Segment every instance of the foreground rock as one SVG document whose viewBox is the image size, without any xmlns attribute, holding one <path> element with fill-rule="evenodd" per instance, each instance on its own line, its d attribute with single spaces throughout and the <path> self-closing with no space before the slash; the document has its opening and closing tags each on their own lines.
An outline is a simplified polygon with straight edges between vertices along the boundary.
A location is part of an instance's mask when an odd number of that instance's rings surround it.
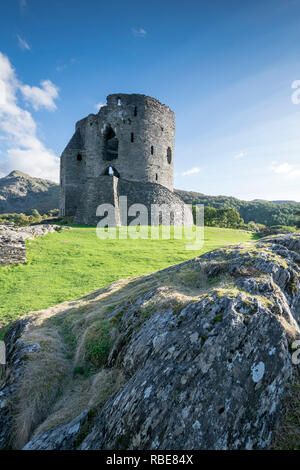
<svg viewBox="0 0 300 470">
<path fill-rule="evenodd" d="M 132 280 L 123 280 L 76 301 L 62 304 L 34 314 L 13 324 L 7 334 L 8 361 L 6 378 L 0 391 L 0 421 L 2 425 L 0 444 L 1 448 L 57 449 L 266 449 L 282 419 L 287 395 L 297 375 L 297 369 L 292 360 L 292 343 L 299 337 L 300 305 L 299 283 L 300 275 L 300 235 L 287 235 L 264 239 L 257 242 L 219 249 L 192 260 L 151 275 Z"/>
<path fill-rule="evenodd" d="M 0 264 L 17 264 L 26 262 L 26 251 L 25 240 L 43 236 L 52 232 L 70 229 L 70 227 L 61 226 L 49 224 L 45 224 L 33 226 L 21 227 L 16 227 L 12 225 L 5 225 L 0 224 Z"/>
</svg>

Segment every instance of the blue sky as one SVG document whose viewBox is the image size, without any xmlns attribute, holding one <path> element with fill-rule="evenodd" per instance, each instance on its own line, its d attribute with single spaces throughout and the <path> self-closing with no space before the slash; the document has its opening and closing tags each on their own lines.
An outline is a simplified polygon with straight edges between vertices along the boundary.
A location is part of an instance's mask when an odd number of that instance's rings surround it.
<svg viewBox="0 0 300 470">
<path fill-rule="evenodd" d="M 175 187 L 214 195 L 223 194 L 248 199 L 292 199 L 300 201 L 300 81 L 300 35 L 300 0 L 235 1 L 167 0 L 115 0 L 111 2 L 99 0 L 2 0 L 0 26 L 0 175 L 17 168 L 32 175 L 58 180 L 59 157 L 72 134 L 77 120 L 96 110 L 97 104 L 104 103 L 108 93 L 143 93 L 157 98 L 171 107 L 176 113 Z"/>
</svg>

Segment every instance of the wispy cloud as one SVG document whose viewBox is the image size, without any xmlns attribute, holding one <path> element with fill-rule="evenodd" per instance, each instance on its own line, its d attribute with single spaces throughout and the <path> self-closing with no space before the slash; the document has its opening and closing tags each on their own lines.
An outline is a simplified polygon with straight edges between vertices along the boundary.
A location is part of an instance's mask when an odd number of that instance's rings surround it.
<svg viewBox="0 0 300 470">
<path fill-rule="evenodd" d="M 200 168 L 198 167 L 194 167 L 181 173 L 181 176 L 187 176 L 196 174 L 200 172 Z"/>
<path fill-rule="evenodd" d="M 58 63 L 56 67 L 56 71 L 59 72 L 60 72 L 68 68 L 70 65 L 79 64 L 79 60 L 76 58 L 71 58 L 67 61 L 61 61 L 63 60 L 58 61 Z"/>
<path fill-rule="evenodd" d="M 60 72 L 67 68 L 67 65 L 65 64 L 61 64 L 56 66 L 56 71 L 59 72 Z"/>
<path fill-rule="evenodd" d="M 19 46 L 21 50 L 31 50 L 31 48 L 27 41 L 19 35 L 17 35 L 18 43 Z"/>
<path fill-rule="evenodd" d="M 95 103 L 94 107 L 98 112 L 100 109 L 101 108 L 104 106 L 105 106 L 105 104 L 101 102 L 100 102 L 96 104 Z"/>
<path fill-rule="evenodd" d="M 147 35 L 147 31 L 143 28 L 132 28 L 132 34 L 136 37 L 141 37 L 145 38 Z"/>
<path fill-rule="evenodd" d="M 34 87 L 22 84 L 17 78 L 15 71 L 10 63 L 9 58 L 0 52 L 0 131 L 1 149 L 5 151 L 4 156 L 1 155 L 0 164 L 0 172 L 6 174 L 13 170 L 18 170 L 26 172 L 33 176 L 48 178 L 57 181 L 58 179 L 59 159 L 51 150 L 47 149 L 37 134 L 37 125 L 31 113 L 22 107 L 18 100 L 18 93 L 20 89 L 25 99 L 27 93 L 27 101 L 36 109 L 43 107 L 50 109 L 56 108 L 53 102 L 54 97 L 57 96 L 57 88 L 48 80 L 42 82 L 42 88 Z"/>
<path fill-rule="evenodd" d="M 235 155 L 234 158 L 236 159 L 240 159 L 246 156 L 246 152 L 242 151 L 241 152 Z"/>
</svg>

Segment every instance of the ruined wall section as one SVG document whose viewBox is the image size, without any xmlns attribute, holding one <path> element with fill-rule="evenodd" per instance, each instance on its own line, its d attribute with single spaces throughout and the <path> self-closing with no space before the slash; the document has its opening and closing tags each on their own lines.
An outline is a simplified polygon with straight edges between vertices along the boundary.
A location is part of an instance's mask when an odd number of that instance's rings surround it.
<svg viewBox="0 0 300 470">
<path fill-rule="evenodd" d="M 115 225 L 126 225 L 136 217 L 130 217 L 126 220 L 122 219 L 119 209 L 118 201 L 120 196 L 126 196 L 128 209 L 134 204 L 142 204 L 147 208 L 148 214 L 148 225 L 151 225 L 151 213 L 152 205 L 156 204 L 162 207 L 166 205 L 172 208 L 172 214 L 170 222 L 161 220 L 157 222 L 168 225 L 182 225 L 184 221 L 184 203 L 179 197 L 160 184 L 136 182 L 131 181 L 109 176 L 101 176 L 86 179 L 81 199 L 74 220 L 75 223 L 96 226 L 102 218 L 96 215 L 97 209 L 101 204 L 109 204 L 116 209 L 114 211 Z M 187 225 L 193 225 L 193 219 L 191 211 L 187 211 Z"/>
<path fill-rule="evenodd" d="M 61 191 L 60 196 L 60 211 L 62 216 L 73 216 L 75 213 L 79 203 L 86 175 L 86 164 L 87 160 L 80 129 L 77 128 L 71 140 L 65 149 L 61 157 L 60 168 L 60 187 Z"/>
<path fill-rule="evenodd" d="M 110 204 L 116 208 L 116 189 L 118 178 L 107 176 L 100 176 L 98 177 L 88 177 L 85 182 L 82 194 L 74 220 L 74 223 L 78 224 L 95 225 L 102 219 L 96 215 L 96 213 L 98 206 L 104 204 Z M 118 225 L 119 219 L 119 214 L 115 210 L 115 224 Z"/>
</svg>

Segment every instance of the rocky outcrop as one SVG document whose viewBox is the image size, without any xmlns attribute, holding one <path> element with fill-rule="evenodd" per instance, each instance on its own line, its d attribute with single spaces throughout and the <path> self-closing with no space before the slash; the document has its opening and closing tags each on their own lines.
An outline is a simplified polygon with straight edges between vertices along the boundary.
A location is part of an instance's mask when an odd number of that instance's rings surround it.
<svg viewBox="0 0 300 470">
<path fill-rule="evenodd" d="M 290 387 L 297 378 L 297 368 L 292 358 L 294 340 L 300 337 L 300 234 L 270 237 L 259 241 L 216 250 L 184 263 L 141 278 L 120 281 L 74 302 L 68 302 L 34 314 L 13 324 L 5 337 L 8 348 L 7 376 L 1 389 L 0 422 L 6 422 L 2 436 L 2 447 L 38 449 L 264 449 L 268 447 L 281 421 Z"/>
<path fill-rule="evenodd" d="M 67 450 L 74 449 L 76 443 L 80 438 L 81 433 L 84 428 L 88 423 L 89 415 L 89 409 L 83 411 L 80 415 L 70 422 L 66 424 L 61 425 L 47 431 L 38 436 L 33 442 L 31 440 L 22 450 L 57 450 L 58 448 L 61 450 Z"/>
<path fill-rule="evenodd" d="M 6 354 L 7 364 L 14 364 L 14 367 L 8 372 L 4 370 L 5 377 L 0 376 L 0 384 L 5 378 L 5 387 L 1 389 L 0 385 L 0 416 L 1 420 L 0 435 L 0 449 L 8 449 L 12 444 L 11 440 L 12 436 L 12 415 L 11 400 L 16 392 L 18 383 L 21 379 L 24 368 L 26 353 L 34 350 L 34 344 L 26 345 L 18 341 L 22 333 L 27 322 L 25 319 L 17 322 L 13 328 L 6 334 Z"/>
<path fill-rule="evenodd" d="M 257 230 L 258 235 L 263 238 L 275 235 L 284 234 L 288 235 L 289 234 L 292 232 L 292 229 L 287 229 L 283 227 L 277 227 L 279 228 L 272 227 L 268 227 L 266 228 L 261 230 Z"/>
<path fill-rule="evenodd" d="M 23 227 L 16 227 L 10 224 L 8 225 L 4 225 L 0 224 L 0 264 L 17 264 L 26 262 L 26 251 L 25 240 L 43 236 L 52 232 L 70 229 L 69 227 L 47 224 Z"/>
<path fill-rule="evenodd" d="M 59 185 L 53 182 L 39 178 L 34 178 L 26 174 L 19 171 L 14 171 L 5 177 L 0 178 L 0 213 L 29 213 L 33 209 L 37 209 L 42 215 L 50 210 L 59 208 Z"/>
</svg>

